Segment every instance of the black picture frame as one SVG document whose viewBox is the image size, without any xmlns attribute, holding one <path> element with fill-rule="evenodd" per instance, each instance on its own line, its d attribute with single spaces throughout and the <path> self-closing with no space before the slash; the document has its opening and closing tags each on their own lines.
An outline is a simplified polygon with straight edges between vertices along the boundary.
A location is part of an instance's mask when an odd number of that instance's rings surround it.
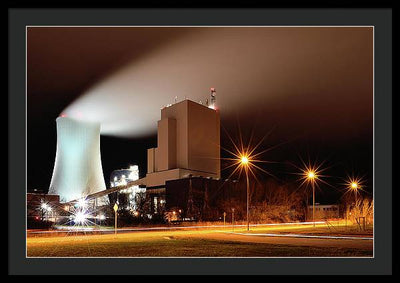
<svg viewBox="0 0 400 283">
<path fill-rule="evenodd" d="M 393 206 L 392 177 L 392 162 L 393 156 L 392 145 L 392 61 L 392 33 L 392 8 L 308 8 L 299 9 L 289 8 L 203 8 L 199 9 L 191 8 L 180 9 L 142 8 L 123 9 L 115 8 L 38 8 L 10 7 L 8 11 L 8 137 L 9 141 L 8 150 L 8 271 L 10 275 L 198 275 L 331 275 L 390 275 L 393 271 L 392 210 Z M 25 57 L 26 37 L 25 33 L 27 25 L 205 25 L 363 25 L 374 26 L 375 40 L 375 84 L 374 88 L 375 102 L 374 160 L 375 186 L 375 248 L 374 258 L 262 258 L 138 258 L 79 258 L 75 259 L 61 258 L 50 259 L 25 258 L 25 216 L 26 136 Z"/>
</svg>

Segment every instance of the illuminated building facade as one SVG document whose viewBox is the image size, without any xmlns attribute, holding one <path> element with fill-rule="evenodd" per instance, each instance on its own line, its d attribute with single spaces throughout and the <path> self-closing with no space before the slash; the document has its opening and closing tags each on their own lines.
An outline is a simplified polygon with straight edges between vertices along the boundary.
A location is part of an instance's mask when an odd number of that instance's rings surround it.
<svg viewBox="0 0 400 283">
<path fill-rule="evenodd" d="M 53 173 L 49 190 L 49 194 L 55 194 L 60 196 L 60 202 L 66 202 L 78 199 L 86 196 L 106 189 L 101 162 L 100 151 L 100 124 L 91 122 L 86 122 L 67 117 L 59 117 L 56 119 L 57 127 L 57 145 L 55 163 Z"/>
<path fill-rule="evenodd" d="M 114 187 L 118 186 L 125 185 L 129 182 L 140 179 L 139 178 L 139 169 L 137 165 L 133 165 L 126 169 L 121 169 L 115 170 L 111 173 L 110 180 L 110 187 Z"/>
<path fill-rule="evenodd" d="M 146 180 L 146 192 L 151 198 L 155 213 L 159 206 L 165 204 L 165 191 L 166 181 L 180 179 L 192 176 L 220 178 L 220 119 L 219 112 L 215 109 L 186 99 L 178 103 L 164 107 L 161 111 L 161 118 L 158 122 L 158 127 L 157 148 L 148 149 L 147 155 L 148 161 Z"/>
<path fill-rule="evenodd" d="M 110 180 L 110 187 L 113 188 L 113 187 L 127 185 L 128 182 L 134 181 L 139 179 L 139 168 L 136 164 L 127 169 L 123 169 L 115 170 L 111 173 Z M 137 207 L 136 200 L 136 193 L 144 193 L 146 189 L 141 188 L 137 185 L 133 185 L 126 189 L 119 191 L 119 194 L 125 194 L 124 208 L 130 210 L 136 211 Z"/>
</svg>

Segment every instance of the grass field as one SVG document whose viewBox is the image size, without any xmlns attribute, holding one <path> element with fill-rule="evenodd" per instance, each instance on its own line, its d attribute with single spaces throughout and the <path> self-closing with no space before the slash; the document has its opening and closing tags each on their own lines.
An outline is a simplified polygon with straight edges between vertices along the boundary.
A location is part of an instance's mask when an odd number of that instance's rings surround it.
<svg viewBox="0 0 400 283">
<path fill-rule="evenodd" d="M 333 257 L 346 257 L 350 256 L 363 257 L 372 257 L 372 245 L 352 245 L 351 241 L 342 242 L 338 240 L 323 241 L 319 240 L 293 240 L 289 244 L 281 239 L 266 239 L 254 236 L 250 237 L 224 233 L 220 231 L 204 230 L 196 230 L 184 231 L 151 231 L 119 234 L 115 237 L 113 234 L 73 236 L 27 237 L 27 257 L 34 257 Z M 322 233 L 330 229 L 319 227 L 314 229 L 304 228 L 293 229 L 296 233 L 308 231 L 312 233 Z M 271 229 L 262 231 L 263 227 L 250 231 L 259 233 L 263 231 L 271 233 Z M 274 232 L 286 232 L 291 229 L 280 228 L 281 230 L 274 229 Z M 237 230 L 244 233 L 245 229 Z"/>
<path fill-rule="evenodd" d="M 278 233 L 282 234 L 291 233 L 313 235 L 319 235 L 342 236 L 367 236 L 371 237 L 373 234 L 373 225 L 368 225 L 365 230 L 361 230 L 357 225 L 350 225 L 346 226 L 342 225 L 333 225 L 329 226 L 325 225 L 318 225 L 314 228 L 311 224 L 303 227 L 294 226 L 284 227 L 279 227 L 279 226 L 275 229 L 270 227 L 266 227 L 252 228 L 249 233 Z"/>
</svg>

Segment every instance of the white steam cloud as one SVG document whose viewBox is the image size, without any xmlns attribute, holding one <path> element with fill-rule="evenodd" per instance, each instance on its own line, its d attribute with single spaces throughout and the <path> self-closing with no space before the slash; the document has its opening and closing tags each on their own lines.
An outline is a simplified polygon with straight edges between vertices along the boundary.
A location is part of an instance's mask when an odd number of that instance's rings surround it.
<svg viewBox="0 0 400 283">
<path fill-rule="evenodd" d="M 359 49 L 366 41 L 351 40 L 358 31 L 341 28 L 312 29 L 302 28 L 219 28 L 193 28 L 193 32 L 158 48 L 140 59 L 128 62 L 126 66 L 91 88 L 63 111 L 64 115 L 101 123 L 101 134 L 124 137 L 146 136 L 155 132 L 160 113 L 160 108 L 174 102 L 174 97 L 178 97 L 178 102 L 185 98 L 205 103 L 207 97 L 209 100 L 210 87 L 215 87 L 217 92 L 217 105 L 223 115 L 234 113 L 245 107 L 263 104 L 278 107 L 283 105 L 278 99 L 285 96 L 286 101 L 303 101 L 305 96 L 312 95 L 314 101 L 329 99 L 334 95 L 336 102 L 346 98 L 343 93 L 355 92 L 362 88 L 357 81 L 351 81 L 351 73 L 355 71 L 354 62 L 348 60 L 348 56 L 342 54 L 354 54 L 355 58 Z"/>
</svg>

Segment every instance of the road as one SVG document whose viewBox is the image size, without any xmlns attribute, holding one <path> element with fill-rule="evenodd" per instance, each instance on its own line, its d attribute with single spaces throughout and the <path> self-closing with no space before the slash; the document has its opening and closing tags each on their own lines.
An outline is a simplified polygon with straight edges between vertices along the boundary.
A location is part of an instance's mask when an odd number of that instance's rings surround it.
<svg viewBox="0 0 400 283">
<path fill-rule="evenodd" d="M 230 228 L 237 229 L 243 228 L 247 226 L 246 224 L 236 225 L 233 226 L 229 224 L 227 225 L 193 225 L 171 226 L 147 227 L 117 228 L 117 233 L 139 232 L 142 231 L 166 231 L 170 230 L 211 229 L 232 229 Z M 53 230 L 28 230 L 27 233 L 28 236 L 48 235 L 52 235 L 70 233 L 76 233 L 80 232 L 83 234 L 101 234 L 114 233 L 115 229 L 109 228 L 103 229 L 99 228 L 76 226 L 60 226 Z M 275 228 L 280 229 L 283 227 L 286 229 L 291 229 L 287 227 L 298 227 L 299 226 L 304 227 L 311 226 L 314 222 L 298 222 L 294 223 L 276 223 L 256 224 L 252 224 L 249 226 L 253 228 L 268 227 L 270 230 Z M 317 227 L 325 227 L 326 223 L 322 221 L 316 222 L 315 223 Z"/>
<path fill-rule="evenodd" d="M 279 234 L 266 234 L 262 235 L 258 234 L 254 234 L 225 232 L 226 233 L 213 233 L 209 235 L 209 237 L 217 240 L 236 241 L 242 242 L 263 243 L 283 245 L 305 246 L 316 247 L 324 247 L 347 248 L 371 250 L 373 249 L 373 238 L 364 236 L 362 240 L 358 237 L 343 237 L 327 238 L 323 236 L 316 236 L 311 238 L 296 234 L 287 234 L 283 235 Z"/>
</svg>

